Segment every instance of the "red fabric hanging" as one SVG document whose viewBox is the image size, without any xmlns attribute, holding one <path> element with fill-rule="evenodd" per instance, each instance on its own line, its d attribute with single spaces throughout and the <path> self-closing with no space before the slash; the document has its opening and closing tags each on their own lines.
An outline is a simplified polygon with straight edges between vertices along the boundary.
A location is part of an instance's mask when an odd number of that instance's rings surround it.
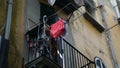
<svg viewBox="0 0 120 68">
<path fill-rule="evenodd" d="M 56 38 L 60 36 L 63 32 L 65 28 L 64 23 L 62 19 L 59 20 L 55 23 L 51 25 L 50 32 L 51 37 Z"/>
</svg>

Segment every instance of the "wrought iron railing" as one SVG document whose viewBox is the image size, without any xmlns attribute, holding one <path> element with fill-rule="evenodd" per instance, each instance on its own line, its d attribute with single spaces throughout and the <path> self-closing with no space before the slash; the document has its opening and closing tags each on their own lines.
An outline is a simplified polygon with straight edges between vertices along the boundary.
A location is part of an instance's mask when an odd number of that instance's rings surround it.
<svg viewBox="0 0 120 68">
<path fill-rule="evenodd" d="M 38 60 L 40 56 L 44 56 L 50 59 L 50 61 L 51 61 L 60 66 L 60 68 L 95 68 L 95 63 L 89 59 L 79 51 L 67 41 L 63 38 L 61 37 L 57 39 L 57 54 L 56 58 L 55 56 L 56 60 L 52 60 L 54 59 L 50 57 L 49 54 L 43 54 L 39 55 L 39 57 L 36 56 L 36 54 L 39 49 L 37 48 L 33 49 L 36 51 L 32 54 L 34 55 L 31 55 L 29 53 L 29 57 L 28 55 L 29 59 L 29 64 L 30 62 L 31 61 L 33 61 L 34 60 L 38 58 Z M 34 56 L 32 57 L 31 58 L 33 59 L 31 60 L 30 59 L 30 56 L 31 56 Z"/>
<path fill-rule="evenodd" d="M 63 61 L 64 65 L 63 63 L 64 68 L 95 68 L 95 63 L 94 62 L 90 60 L 84 55 L 73 46 L 67 41 L 61 37 L 60 40 L 62 41 L 58 43 L 62 43 L 63 53 Z"/>
</svg>

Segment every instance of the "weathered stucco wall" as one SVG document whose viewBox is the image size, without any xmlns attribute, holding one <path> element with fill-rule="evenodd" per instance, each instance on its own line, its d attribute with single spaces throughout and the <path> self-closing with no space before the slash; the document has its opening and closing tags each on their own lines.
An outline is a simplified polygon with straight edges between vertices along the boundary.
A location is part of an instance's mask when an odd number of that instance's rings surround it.
<svg viewBox="0 0 120 68">
<path fill-rule="evenodd" d="M 6 13 L 6 4 L 7 4 L 6 0 L 0 0 L 0 35 L 2 35 L 4 31 L 5 25 Z"/>
<path fill-rule="evenodd" d="M 109 52 L 109 47 L 107 43 L 107 38 L 106 40 L 105 32 L 102 33 L 98 32 L 98 30 L 93 26 L 82 16 L 78 18 L 74 21 L 75 22 L 70 23 L 71 27 L 74 40 L 75 46 L 75 47 L 89 58 L 92 60 L 94 60 L 95 55 L 96 56 L 101 58 L 105 64 L 106 67 L 109 68 L 114 68 L 113 66 L 113 62 L 110 51 Z M 119 39 L 120 39 L 119 35 L 120 27 L 119 25 L 110 30 L 112 38 L 111 37 L 113 45 L 115 51 L 116 57 L 117 55 L 117 60 L 120 67 L 120 57 L 119 59 L 120 53 L 119 54 L 120 50 L 120 46 L 119 46 L 120 44 Z M 109 27 L 113 26 L 113 25 L 117 24 L 117 20 L 115 18 L 116 16 L 114 12 L 113 13 L 113 9 L 111 9 L 112 7 L 110 6 L 108 1 L 105 1 L 104 6 L 106 13 L 105 12 L 106 16 L 106 21 Z M 98 8 L 94 11 L 96 11 L 95 17 L 98 22 L 103 26 L 104 26 L 103 23 L 102 17 L 101 15 L 100 8 Z M 77 14 L 79 13 L 74 13 L 74 17 L 71 18 L 73 18 L 79 15 Z"/>
<path fill-rule="evenodd" d="M 110 54 L 109 51 L 105 38 L 104 34 L 99 33 L 89 22 L 82 17 L 80 19 L 82 20 L 76 20 L 72 25 L 71 23 L 71 27 L 73 34 L 74 39 L 75 47 L 88 57 L 92 60 L 94 60 L 94 57 L 97 56 L 101 58 L 103 58 L 101 59 L 105 61 L 103 62 L 108 64 L 104 64 L 108 67 L 110 65 L 112 65 L 111 60 Z"/>
<path fill-rule="evenodd" d="M 108 31 L 112 32 L 111 33 L 111 36 L 113 44 L 113 46 L 115 53 L 117 61 L 117 62 L 120 68 L 120 52 L 119 54 L 120 50 L 120 40 L 119 42 L 120 38 L 120 35 L 119 37 L 120 31 L 120 25 L 118 25 Z M 111 9 L 106 7 L 107 12 L 106 10 L 107 14 L 106 16 L 107 20 L 107 24 L 109 25 L 109 29 L 110 28 L 118 23 L 117 20 L 118 19 L 114 17 L 116 17 L 114 13 L 110 11 L 112 10 Z"/>
<path fill-rule="evenodd" d="M 98 30 L 91 25 L 83 16 L 81 16 L 74 21 L 70 23 L 69 23 L 71 28 L 74 41 L 75 47 L 89 58 L 92 60 L 94 60 L 94 57 L 97 56 L 101 58 L 105 64 L 106 67 L 109 68 L 114 68 L 113 65 L 111 55 L 106 39 L 104 31 L 103 33 L 98 32 Z M 13 0 L 13 6 L 12 23 L 10 41 L 9 58 L 9 68 L 22 68 L 22 55 L 24 39 L 24 0 Z M 120 41 L 119 43 L 120 38 L 119 34 L 120 30 L 120 25 L 118 25 L 110 30 L 111 34 L 111 38 L 113 43 L 113 45 L 117 59 L 119 67 L 120 65 L 120 57 L 119 59 L 120 53 Z M 107 0 L 105 0 L 106 2 L 104 7 L 106 11 L 106 20 L 109 27 L 110 27 L 116 24 L 117 22 L 116 17 L 111 8 L 111 5 L 108 4 Z M 1 33 L 1 29 L 3 28 L 5 22 L 6 12 L 6 0 L 0 0 L 0 35 L 3 34 L 3 29 Z M 101 16 L 100 10 L 98 7 L 96 10 L 96 17 L 95 17 L 100 24 L 103 25 L 102 19 Z M 74 15 L 71 19 L 74 17 L 75 17 L 79 14 L 78 13 L 74 13 Z"/>
<path fill-rule="evenodd" d="M 23 68 L 21 67 L 22 65 L 22 56 L 23 44 L 24 40 L 23 42 L 24 37 L 23 33 L 24 35 L 23 31 L 24 33 L 24 24 L 23 26 L 24 22 L 24 0 L 13 0 L 13 9 L 11 27 L 10 41 L 9 54 L 9 59 L 8 57 L 9 61 L 9 68 Z"/>
</svg>

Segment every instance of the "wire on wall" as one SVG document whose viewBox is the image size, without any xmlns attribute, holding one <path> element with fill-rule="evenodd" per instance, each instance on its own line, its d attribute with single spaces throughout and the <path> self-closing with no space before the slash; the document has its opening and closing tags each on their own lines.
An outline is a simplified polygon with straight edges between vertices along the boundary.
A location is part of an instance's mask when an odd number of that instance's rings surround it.
<svg viewBox="0 0 120 68">
<path fill-rule="evenodd" d="M 120 24 L 120 23 L 118 23 L 109 28 L 104 31 L 105 32 L 106 32 L 112 29 L 118 25 Z"/>
</svg>

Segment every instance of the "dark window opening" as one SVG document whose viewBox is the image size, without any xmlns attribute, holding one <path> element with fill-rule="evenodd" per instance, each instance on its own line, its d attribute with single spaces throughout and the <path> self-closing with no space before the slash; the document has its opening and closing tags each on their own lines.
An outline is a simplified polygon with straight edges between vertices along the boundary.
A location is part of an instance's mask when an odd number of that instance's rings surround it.
<svg viewBox="0 0 120 68">
<path fill-rule="evenodd" d="M 41 20 L 39 21 L 42 21 L 44 15 L 47 15 L 48 19 L 47 17 L 47 24 L 50 25 L 54 23 L 58 20 L 58 17 L 54 8 L 41 3 L 40 9 L 41 13 L 40 11 L 40 16 Z"/>
<path fill-rule="evenodd" d="M 63 9 L 64 12 L 69 15 L 71 13 L 78 9 L 78 8 L 77 4 L 73 3 L 70 3 L 68 6 Z"/>
<path fill-rule="evenodd" d="M 55 5 L 56 6 L 58 6 L 61 10 L 62 8 L 64 12 L 68 15 L 78 9 L 79 7 L 74 1 L 74 0 L 73 1 L 69 0 L 56 0 Z"/>
<path fill-rule="evenodd" d="M 85 6 L 86 11 L 92 15 L 93 17 L 95 14 L 95 4 L 93 0 L 84 0 Z"/>
</svg>

